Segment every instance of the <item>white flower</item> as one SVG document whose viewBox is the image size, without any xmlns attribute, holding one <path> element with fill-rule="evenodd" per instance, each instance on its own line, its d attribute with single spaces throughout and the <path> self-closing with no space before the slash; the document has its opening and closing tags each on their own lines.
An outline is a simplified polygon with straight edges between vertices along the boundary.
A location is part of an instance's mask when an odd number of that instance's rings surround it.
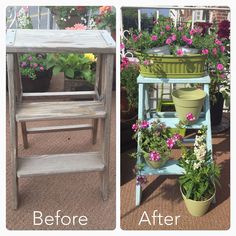
<svg viewBox="0 0 236 236">
<path fill-rule="evenodd" d="M 197 162 L 199 163 L 194 163 L 193 166 L 194 171 L 195 170 L 200 168 L 201 166 L 201 162 Z"/>
</svg>

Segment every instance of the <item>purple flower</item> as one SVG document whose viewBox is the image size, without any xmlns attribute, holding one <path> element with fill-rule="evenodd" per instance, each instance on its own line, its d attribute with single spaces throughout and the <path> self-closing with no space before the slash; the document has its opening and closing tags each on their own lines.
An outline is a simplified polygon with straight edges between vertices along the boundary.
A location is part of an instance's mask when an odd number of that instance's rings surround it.
<svg viewBox="0 0 236 236">
<path fill-rule="evenodd" d="M 224 68 L 223 64 L 219 64 L 221 63 L 217 64 L 217 70 L 222 71 Z"/>
<path fill-rule="evenodd" d="M 169 149 L 172 149 L 175 144 L 175 140 L 172 138 L 168 138 L 166 142 Z"/>
<path fill-rule="evenodd" d="M 203 49 L 202 52 L 202 54 L 207 55 L 209 52 L 209 50 L 207 49 Z"/>
<path fill-rule="evenodd" d="M 189 35 L 192 35 L 196 33 L 196 30 L 195 29 L 191 29 L 189 33 L 191 34 Z"/>
<path fill-rule="evenodd" d="M 160 153 L 155 151 L 151 151 L 149 154 L 149 159 L 152 161 L 159 161 L 161 158 Z"/>
<path fill-rule="evenodd" d="M 196 120 L 196 118 L 191 112 L 186 114 L 186 118 L 188 121 L 192 121 Z"/>
<path fill-rule="evenodd" d="M 39 69 L 42 71 L 44 71 L 44 67 L 42 66 L 41 65 Z"/>
<path fill-rule="evenodd" d="M 137 42 L 139 40 L 139 36 L 138 36 L 134 34 L 132 37 L 134 42 Z"/>
<path fill-rule="evenodd" d="M 138 129 L 139 127 L 136 123 L 132 125 L 132 129 L 135 133 Z"/>
<path fill-rule="evenodd" d="M 176 54 L 179 56 L 183 56 L 183 54 L 184 54 L 182 49 L 177 49 Z"/>
<path fill-rule="evenodd" d="M 23 61 L 21 64 L 21 67 L 25 67 L 27 64 L 27 63 Z"/>
<path fill-rule="evenodd" d="M 145 120 L 144 119 L 141 123 L 141 128 L 144 129 L 149 127 L 149 122 Z"/>
<path fill-rule="evenodd" d="M 156 35 L 152 35 L 151 38 L 152 41 L 156 41 L 158 38 L 158 36 Z"/>
<path fill-rule="evenodd" d="M 182 31 L 183 29 L 182 25 L 181 27 L 180 25 L 178 28 L 178 31 Z"/>
<path fill-rule="evenodd" d="M 193 44 L 192 43 L 192 39 L 187 39 L 186 43 L 189 45 Z"/>
<path fill-rule="evenodd" d="M 182 38 L 182 39 L 185 43 L 188 39 L 186 35 L 183 35 Z"/>
<path fill-rule="evenodd" d="M 28 59 L 30 62 L 32 60 L 32 56 L 29 56 Z"/>
<path fill-rule="evenodd" d="M 171 38 L 167 38 L 166 42 L 165 43 L 169 45 L 170 44 L 172 43 L 172 39 Z"/>
<path fill-rule="evenodd" d="M 147 183 L 147 177 L 143 175 L 140 175 L 136 177 L 136 185 L 142 185 L 146 183 Z"/>
</svg>

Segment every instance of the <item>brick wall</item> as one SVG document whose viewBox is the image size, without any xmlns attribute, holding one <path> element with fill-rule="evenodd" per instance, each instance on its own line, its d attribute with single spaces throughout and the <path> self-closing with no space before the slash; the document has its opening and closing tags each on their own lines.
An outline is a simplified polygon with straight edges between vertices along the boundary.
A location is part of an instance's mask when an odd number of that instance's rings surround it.
<svg viewBox="0 0 236 236">
<path fill-rule="evenodd" d="M 212 20 L 216 20 L 217 22 L 218 23 L 224 20 L 227 20 L 228 18 L 228 11 L 214 10 L 212 12 Z"/>
</svg>

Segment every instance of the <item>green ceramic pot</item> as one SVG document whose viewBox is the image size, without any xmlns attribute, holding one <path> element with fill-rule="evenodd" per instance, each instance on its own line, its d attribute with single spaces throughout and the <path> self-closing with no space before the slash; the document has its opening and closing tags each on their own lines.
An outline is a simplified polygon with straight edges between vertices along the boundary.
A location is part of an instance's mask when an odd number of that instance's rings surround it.
<svg viewBox="0 0 236 236">
<path fill-rule="evenodd" d="M 188 122 L 188 124 L 192 124 L 196 122 L 198 119 L 204 102 L 206 95 L 206 94 L 203 90 L 194 88 L 182 88 L 172 92 L 172 96 L 178 118 L 182 121 L 187 121 L 185 116 L 189 113 L 192 113 L 196 119 L 195 120 L 195 121 Z"/>
<path fill-rule="evenodd" d="M 202 201 L 196 201 L 189 199 L 186 198 L 182 191 L 181 187 L 180 186 L 180 190 L 185 203 L 187 209 L 192 216 L 197 216 L 195 217 L 203 216 L 208 211 L 209 207 L 213 200 L 215 196 L 215 192 L 208 200 Z"/>
<path fill-rule="evenodd" d="M 168 160 L 170 155 L 170 154 L 171 153 L 167 152 L 161 155 L 161 160 L 159 161 L 154 161 L 150 160 L 149 155 L 149 153 L 143 151 L 144 157 L 145 160 L 148 166 L 152 168 L 157 169 L 163 167 Z"/>
<path fill-rule="evenodd" d="M 198 54 L 190 54 L 182 56 L 168 55 L 162 55 L 150 54 L 135 52 L 135 54 L 141 62 L 140 65 L 140 73 L 143 77 L 156 78 L 194 78 L 201 77 L 205 75 L 205 69 L 206 55 Z M 144 65 L 143 63 L 146 59 L 147 60 L 152 63 L 148 65 Z"/>
</svg>

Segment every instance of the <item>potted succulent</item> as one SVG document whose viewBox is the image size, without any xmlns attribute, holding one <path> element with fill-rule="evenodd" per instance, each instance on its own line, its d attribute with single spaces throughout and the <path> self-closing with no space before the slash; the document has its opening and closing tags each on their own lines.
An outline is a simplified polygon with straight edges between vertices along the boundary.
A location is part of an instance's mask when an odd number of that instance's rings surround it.
<svg viewBox="0 0 236 236">
<path fill-rule="evenodd" d="M 29 54 L 24 54 L 20 55 L 19 60 L 21 77 L 22 81 L 23 92 L 44 92 L 48 90 L 52 76 L 52 69 L 54 68 L 47 68 L 47 60 L 48 54 L 43 54 L 37 53 L 39 54 L 27 53 Z"/>
<path fill-rule="evenodd" d="M 135 133 L 134 138 L 139 144 L 140 149 L 137 153 L 133 153 L 132 156 L 139 156 L 143 157 L 147 165 L 155 169 L 160 168 L 165 165 L 165 163 L 169 160 L 171 153 L 172 148 L 176 145 L 180 147 L 182 136 L 178 133 L 173 134 L 172 130 L 163 123 L 157 120 L 150 123 L 146 120 L 139 120 L 131 126 Z"/>
<path fill-rule="evenodd" d="M 57 75 L 60 72 L 64 72 L 65 79 L 64 80 L 64 90 L 66 91 L 89 90 L 93 90 L 94 88 L 95 72 L 94 73 L 95 67 L 95 63 L 96 59 L 94 55 L 89 53 L 87 54 L 79 54 L 70 53 L 66 54 L 50 54 L 48 58 L 48 68 L 52 68 L 53 66 L 53 75 Z"/>
<path fill-rule="evenodd" d="M 207 150 L 206 139 L 206 135 L 207 127 L 203 126 L 198 132 L 195 139 L 194 147 L 190 148 L 182 147 L 182 157 L 178 165 L 184 169 L 184 174 L 179 177 L 180 189 L 183 198 L 186 206 L 190 214 L 194 216 L 202 216 L 207 212 L 209 207 L 215 196 L 216 192 L 216 185 L 214 184 L 219 184 L 220 170 L 219 166 L 214 163 L 211 157 L 211 151 Z"/>
</svg>

